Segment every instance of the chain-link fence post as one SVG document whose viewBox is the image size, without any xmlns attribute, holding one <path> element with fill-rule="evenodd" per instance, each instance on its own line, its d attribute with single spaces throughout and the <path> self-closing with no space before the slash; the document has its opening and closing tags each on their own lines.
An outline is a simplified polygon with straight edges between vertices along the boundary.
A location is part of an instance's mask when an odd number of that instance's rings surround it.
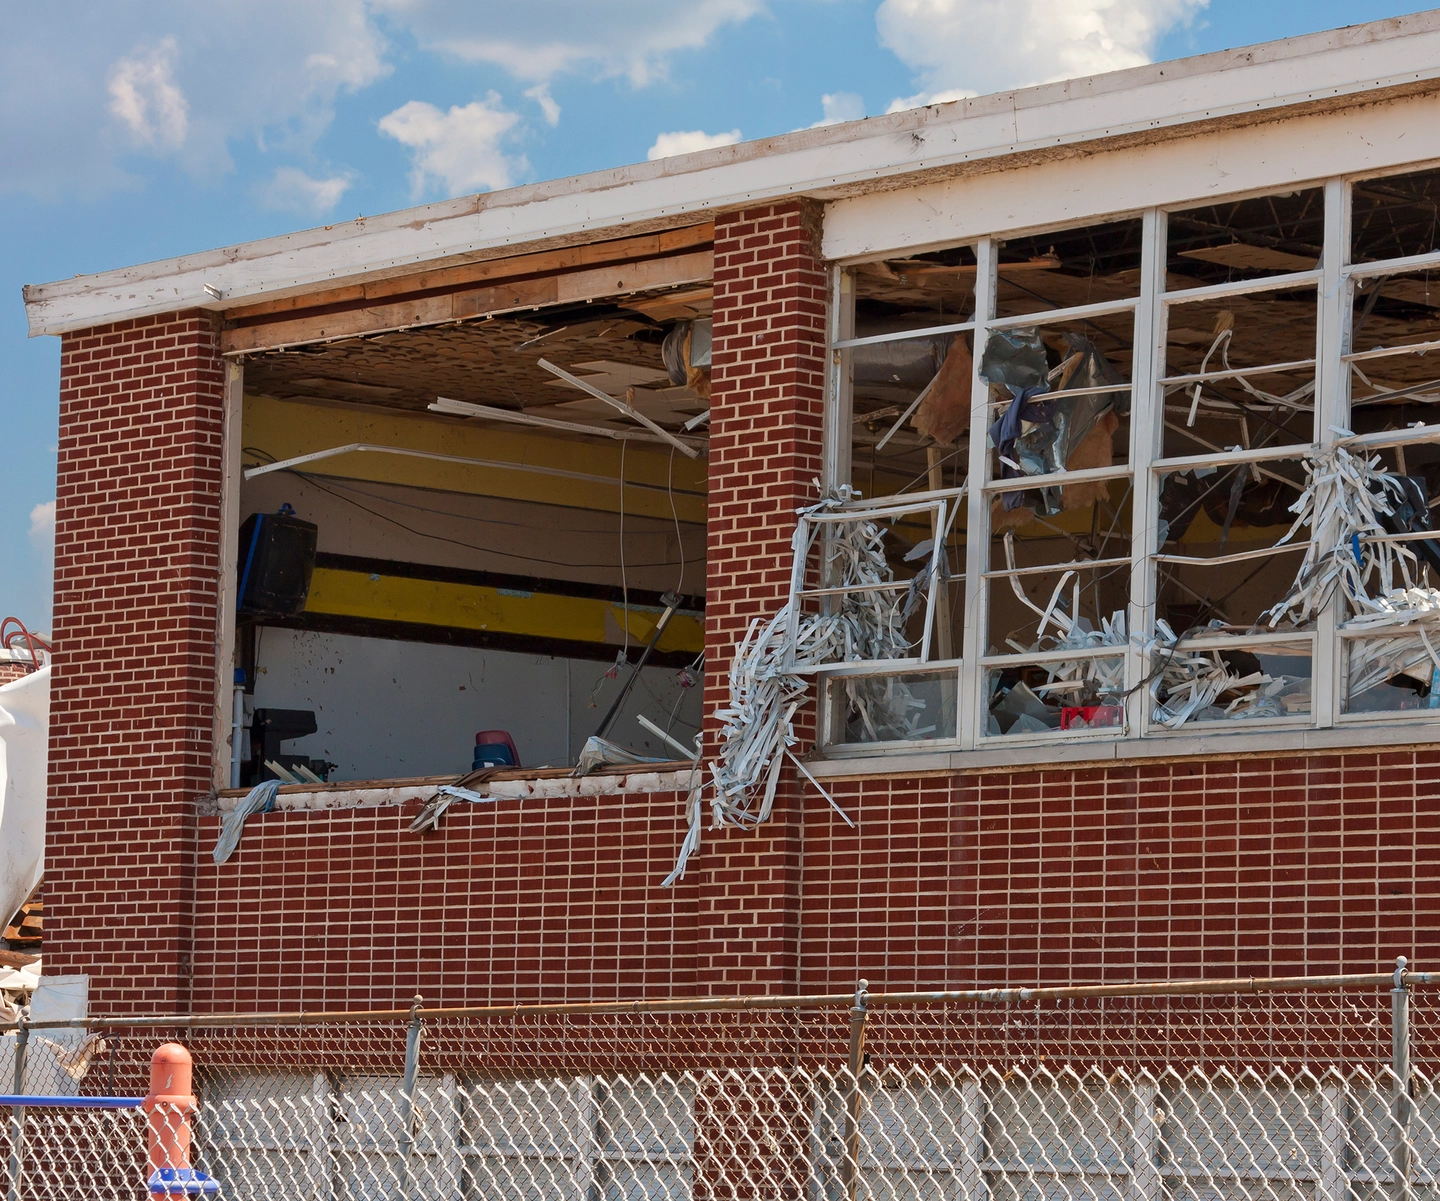
<svg viewBox="0 0 1440 1201">
<path fill-rule="evenodd" d="M 1392 994 L 1392 1107 L 1393 1138 L 1392 1157 L 1394 1180 L 1393 1201 L 1411 1201 L 1412 1190 L 1413 1147 L 1411 1137 L 1413 1105 L 1410 1089 L 1410 1042 L 1409 991 L 1405 979 L 1407 959 L 1401 955 L 1396 961 Z"/>
<path fill-rule="evenodd" d="M 868 980 L 860 979 L 850 1015 L 850 1033 L 848 1063 L 849 1075 L 845 1120 L 844 1180 L 846 1201 L 856 1201 L 859 1188 L 859 1169 L 862 1096 L 861 1079 L 865 1062 L 865 1036 L 868 1011 Z"/>
<path fill-rule="evenodd" d="M 25 1111 L 24 1106 L 14 1105 L 11 1110 L 7 1201 L 19 1201 Z M 19 1020 L 14 1053 L 13 1094 L 23 1096 L 25 1089 L 26 1062 L 29 1031 L 23 1015 Z"/>
<path fill-rule="evenodd" d="M 417 1115 L 417 1100 L 416 1095 L 421 1037 L 423 1025 L 421 1014 L 422 997 L 416 993 L 410 1009 L 410 1020 L 406 1036 L 406 1048 L 401 1096 L 403 1124 L 400 1140 L 401 1161 L 400 1166 L 401 1183 L 398 1197 L 408 1198 L 416 1137 Z"/>
</svg>

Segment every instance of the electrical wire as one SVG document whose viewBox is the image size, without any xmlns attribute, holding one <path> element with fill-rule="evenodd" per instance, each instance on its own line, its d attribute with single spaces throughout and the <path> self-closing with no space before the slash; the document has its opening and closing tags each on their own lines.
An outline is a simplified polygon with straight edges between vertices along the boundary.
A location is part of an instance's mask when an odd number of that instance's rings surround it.
<svg viewBox="0 0 1440 1201">
<path fill-rule="evenodd" d="M 591 568 L 609 568 L 614 566 L 614 561 L 579 562 L 519 554 L 419 530 L 320 483 L 316 478 L 305 473 L 287 469 L 287 473 L 303 479 L 309 484 L 343 502 L 416 536 L 496 556 L 556 567 Z M 674 560 L 629 564 L 641 568 L 658 568 L 674 566 Z"/>
<path fill-rule="evenodd" d="M 532 531 L 553 530 L 553 523 L 536 523 L 507 520 L 416 504 L 362 488 L 329 477 L 333 487 L 382 503 L 431 515 L 446 517 L 451 519 Z M 566 526 L 567 532 L 588 535 L 607 535 L 613 527 L 580 527 Z M 314 478 L 311 474 L 298 471 L 294 473 L 309 482 Z M 658 529 L 638 532 L 658 537 L 663 531 Z M 524 504 L 534 502 L 514 502 Z"/>
<path fill-rule="evenodd" d="M 627 442 L 622 440 L 621 445 L 619 480 L 619 554 L 622 588 L 622 595 L 624 635 L 623 653 L 627 662 L 630 639 L 629 626 L 628 584 L 625 553 L 625 462 Z"/>
<path fill-rule="evenodd" d="M 683 543 L 673 489 L 673 470 L 676 448 L 672 446 L 670 452 L 667 470 L 667 494 L 670 504 L 677 542 L 677 547 L 680 558 L 680 575 L 675 591 L 677 595 L 684 595 L 684 584 L 686 565 Z"/>
</svg>

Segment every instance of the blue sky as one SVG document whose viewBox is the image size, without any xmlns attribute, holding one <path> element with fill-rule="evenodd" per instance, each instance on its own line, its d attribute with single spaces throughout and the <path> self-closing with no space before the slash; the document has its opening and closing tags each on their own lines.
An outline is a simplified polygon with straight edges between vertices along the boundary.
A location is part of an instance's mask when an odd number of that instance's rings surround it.
<svg viewBox="0 0 1440 1201">
<path fill-rule="evenodd" d="M 582 172 L 724 141 L 745 140 L 959 94 L 975 94 L 1241 45 L 1426 9 L 1382 0 L 820 0 L 476 0 L 95 0 L 89 3 L 10 6 L 0 56 L 0 407 L 6 446 L 0 481 L 0 610 L 48 630 L 57 421 L 58 339 L 27 339 L 20 285 L 133 264 L 450 196 Z"/>
</svg>

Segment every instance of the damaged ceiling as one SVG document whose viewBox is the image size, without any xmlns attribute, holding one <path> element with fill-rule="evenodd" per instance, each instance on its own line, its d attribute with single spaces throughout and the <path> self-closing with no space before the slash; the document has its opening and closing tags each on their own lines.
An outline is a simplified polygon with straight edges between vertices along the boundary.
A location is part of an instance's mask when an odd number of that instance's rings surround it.
<svg viewBox="0 0 1440 1201">
<path fill-rule="evenodd" d="M 255 352 L 244 356 L 246 391 L 286 399 L 324 400 L 423 412 L 440 397 L 614 429 L 635 429 L 634 423 L 602 401 L 585 395 L 538 366 L 541 359 L 555 363 L 603 392 L 624 397 L 633 388 L 632 406 L 660 425 L 677 426 L 706 410 L 709 401 L 687 385 L 673 385 L 662 354 L 662 341 L 677 321 L 707 317 L 712 306 L 710 286 L 666 290 L 624 298 L 623 304 L 600 303 L 341 339 L 284 349 Z"/>
</svg>

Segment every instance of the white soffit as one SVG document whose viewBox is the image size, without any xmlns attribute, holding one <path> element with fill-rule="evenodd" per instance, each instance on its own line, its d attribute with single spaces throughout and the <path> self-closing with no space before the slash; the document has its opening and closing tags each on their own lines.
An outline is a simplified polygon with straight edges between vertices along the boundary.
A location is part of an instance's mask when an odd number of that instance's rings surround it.
<svg viewBox="0 0 1440 1201">
<path fill-rule="evenodd" d="M 430 263 L 491 257 L 537 243 L 620 236 L 633 226 L 682 223 L 685 218 L 795 196 L 829 197 L 864 188 L 889 187 L 914 173 L 1195 123 L 1268 113 L 1287 106 L 1328 101 L 1440 79 L 1440 10 L 1286 40 L 936 106 L 404 210 L 395 213 L 24 289 L 31 335 L 54 334 L 129 318 L 192 308 L 216 310 Z"/>
</svg>

